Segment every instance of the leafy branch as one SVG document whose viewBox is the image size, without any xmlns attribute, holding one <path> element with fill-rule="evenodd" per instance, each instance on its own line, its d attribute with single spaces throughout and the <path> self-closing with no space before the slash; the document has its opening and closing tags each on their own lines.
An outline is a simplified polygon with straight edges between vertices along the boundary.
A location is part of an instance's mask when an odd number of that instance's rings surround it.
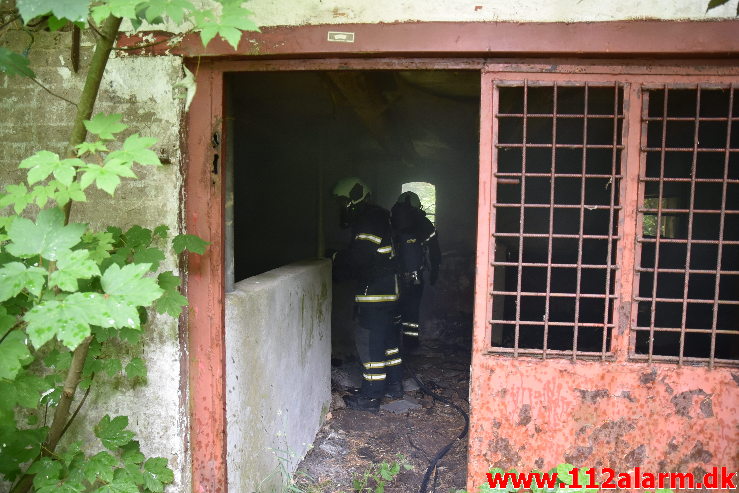
<svg viewBox="0 0 739 493">
<path fill-rule="evenodd" d="M 107 451 L 88 456 L 77 442 L 58 451 L 59 442 L 86 403 L 95 374 L 124 375 L 133 385 L 146 379 L 145 362 L 137 356 L 121 362 L 120 347 L 139 346 L 149 307 L 177 318 L 188 301 L 179 292 L 180 278 L 170 271 L 158 272 L 166 256 L 162 246 L 170 240 L 166 225 L 151 230 L 137 225 L 125 231 L 112 226 L 102 231 L 92 231 L 86 224 L 70 223 L 71 204 L 86 201 L 90 186 L 113 195 L 124 179 L 136 179 L 135 166 L 161 166 L 153 148 L 157 140 L 134 133 L 124 138 L 117 137 L 128 128 L 118 114 L 92 116 L 106 66 L 115 45 L 123 18 L 130 20 L 135 28 L 172 22 L 192 25 L 205 44 L 218 35 L 236 47 L 243 31 L 257 29 L 239 0 L 221 0 L 220 12 L 197 10 L 189 0 L 64 0 L 16 0 L 17 13 L 3 13 L 4 28 L 17 22 L 19 14 L 25 26 L 58 30 L 71 24 L 98 34 L 63 155 L 43 150 L 21 161 L 19 167 L 28 171 L 25 182 L 6 185 L 0 196 L 0 238 L 0 390 L 4 398 L 0 403 L 0 476 L 13 483 L 13 493 L 65 491 L 92 492 L 161 492 L 174 478 L 165 458 L 145 458 L 127 427 L 128 417 L 104 417 L 93 429 Z M 45 88 L 36 78 L 27 55 L 0 46 L 0 71 L 10 76 L 26 77 Z M 169 248 L 178 254 L 185 250 L 202 254 L 208 243 L 192 235 L 175 235 Z M 79 388 L 86 392 L 73 411 L 72 406 Z M 46 425 L 46 410 L 51 410 L 51 425 Z"/>
</svg>

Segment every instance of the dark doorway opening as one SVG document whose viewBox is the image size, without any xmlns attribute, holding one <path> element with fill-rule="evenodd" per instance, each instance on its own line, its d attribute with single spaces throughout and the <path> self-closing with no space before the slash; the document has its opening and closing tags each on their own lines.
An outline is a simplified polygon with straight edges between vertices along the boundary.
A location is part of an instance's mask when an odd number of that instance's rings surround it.
<svg viewBox="0 0 739 493">
<path fill-rule="evenodd" d="M 378 70 L 374 71 L 299 71 L 237 73 L 227 77 L 228 110 L 226 115 L 232 168 L 231 194 L 227 199 L 227 220 L 232 228 L 233 248 L 226 256 L 233 259 L 233 282 L 238 281 L 294 261 L 322 256 L 327 248 L 340 248 L 348 242 L 347 232 L 338 227 L 338 213 L 330 198 L 331 185 L 344 176 L 358 176 L 372 188 L 374 201 L 389 210 L 407 183 L 429 183 L 435 192 L 435 221 L 444 255 L 439 283 L 425 295 L 423 315 L 431 337 L 444 337 L 449 330 L 471 332 L 476 234 L 480 87 L 478 71 L 416 71 Z M 341 294 L 351 289 L 334 289 L 334 326 L 347 326 L 351 318 L 351 298 L 343 299 Z M 338 352 L 349 352 L 349 341 L 335 331 L 336 346 L 345 346 Z"/>
</svg>

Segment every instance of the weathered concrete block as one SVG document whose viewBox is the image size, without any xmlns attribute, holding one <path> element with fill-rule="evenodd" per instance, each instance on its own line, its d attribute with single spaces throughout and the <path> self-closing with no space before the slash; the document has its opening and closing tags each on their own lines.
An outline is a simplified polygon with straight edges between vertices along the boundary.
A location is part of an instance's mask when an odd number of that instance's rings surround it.
<svg viewBox="0 0 739 493">
<path fill-rule="evenodd" d="M 331 333 L 330 328 L 331 298 L 331 270 L 329 261 L 317 260 L 291 264 L 239 282 L 226 298 L 226 343 L 228 474 L 229 491 L 237 492 L 260 491 L 280 491 L 284 476 L 293 471 L 312 443 L 331 401 L 330 380 Z"/>
</svg>

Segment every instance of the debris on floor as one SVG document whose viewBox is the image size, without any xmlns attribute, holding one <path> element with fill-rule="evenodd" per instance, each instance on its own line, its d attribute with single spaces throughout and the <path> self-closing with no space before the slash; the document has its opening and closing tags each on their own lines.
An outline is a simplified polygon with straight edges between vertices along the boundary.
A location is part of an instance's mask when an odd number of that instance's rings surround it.
<svg viewBox="0 0 739 493">
<path fill-rule="evenodd" d="M 461 342 L 443 344 L 433 341 L 405 358 L 407 367 L 404 383 L 405 397 L 396 400 L 384 399 L 380 412 L 376 414 L 346 409 L 340 396 L 348 394 L 350 388 L 358 386 L 361 381 L 361 369 L 358 364 L 345 364 L 332 370 L 333 404 L 327 420 L 319 432 L 313 446 L 299 466 L 295 476 L 297 484 L 303 491 L 313 493 L 353 493 L 352 482 L 367 476 L 370 470 L 385 462 L 390 464 L 396 462 L 409 465 L 412 469 L 401 468 L 396 477 L 385 485 L 385 493 L 414 493 L 418 492 L 430 460 L 459 434 L 464 425 L 464 418 L 451 406 L 437 401 L 422 392 L 408 370 L 412 370 L 423 384 L 468 412 L 469 362 L 470 358 L 469 343 Z M 439 463 L 429 482 L 427 493 L 449 493 L 465 487 L 467 443 L 466 438 L 457 442 Z"/>
</svg>

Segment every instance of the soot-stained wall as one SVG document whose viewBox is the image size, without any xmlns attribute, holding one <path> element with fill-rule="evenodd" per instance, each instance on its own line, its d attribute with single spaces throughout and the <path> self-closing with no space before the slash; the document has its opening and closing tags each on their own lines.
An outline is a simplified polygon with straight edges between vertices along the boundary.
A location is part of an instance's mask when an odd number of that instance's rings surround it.
<svg viewBox="0 0 739 493">
<path fill-rule="evenodd" d="M 375 202 L 389 209 L 401 192 L 402 183 L 419 181 L 431 183 L 436 187 L 436 219 L 443 255 L 443 264 L 439 282 L 427 292 L 423 317 L 438 336 L 442 326 L 460 326 L 458 322 L 471 320 L 476 226 L 479 118 L 479 72 L 446 71 L 349 71 L 345 72 L 265 72 L 233 74 L 228 80 L 230 136 L 233 178 L 233 256 L 236 281 L 294 261 L 316 257 L 328 248 L 339 249 L 349 241 L 348 232 L 338 227 L 338 211 L 330 196 L 331 186 L 343 176 L 358 176 L 372 188 Z M 350 314 L 341 311 L 341 293 L 352 288 L 335 288 L 334 325 L 344 326 Z"/>
</svg>

